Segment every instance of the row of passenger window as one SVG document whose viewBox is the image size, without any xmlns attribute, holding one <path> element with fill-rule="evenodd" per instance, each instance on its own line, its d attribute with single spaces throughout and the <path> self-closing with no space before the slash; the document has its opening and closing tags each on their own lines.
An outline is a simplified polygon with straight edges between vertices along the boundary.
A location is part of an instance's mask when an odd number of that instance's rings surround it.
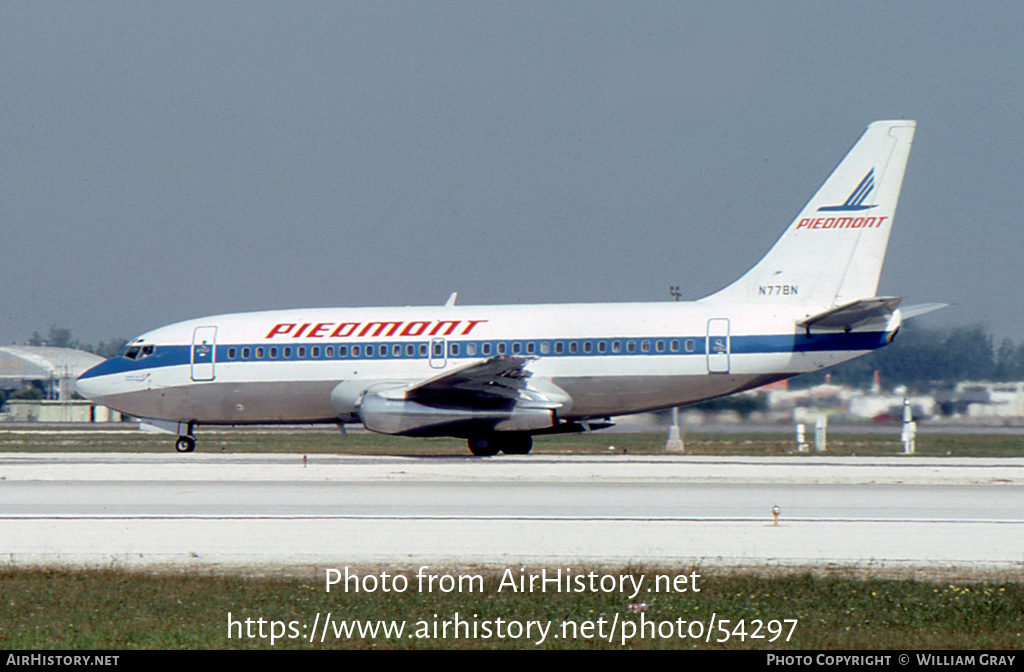
<svg viewBox="0 0 1024 672">
<path fill-rule="evenodd" d="M 227 352 L 228 360 L 240 359 L 305 359 L 309 358 L 316 359 L 326 358 L 371 357 L 388 357 L 389 345 L 367 346 L 355 345 L 351 346 L 341 345 L 336 348 L 332 346 L 292 347 L 228 347 Z M 396 344 L 389 348 L 393 357 L 409 357 L 426 357 L 428 353 L 428 344 L 408 344 L 404 346 Z M 444 356 L 442 351 L 436 356 Z"/>
<path fill-rule="evenodd" d="M 432 343 L 401 344 L 317 346 L 228 347 L 227 360 L 244 359 L 329 359 L 340 358 L 433 357 L 487 356 L 498 355 L 557 355 L 598 354 L 684 352 L 693 354 L 696 350 L 696 341 L 692 339 L 663 339 L 655 340 L 537 341 L 490 342 L 476 343 L 447 342 L 447 354 L 443 340 Z"/>
</svg>

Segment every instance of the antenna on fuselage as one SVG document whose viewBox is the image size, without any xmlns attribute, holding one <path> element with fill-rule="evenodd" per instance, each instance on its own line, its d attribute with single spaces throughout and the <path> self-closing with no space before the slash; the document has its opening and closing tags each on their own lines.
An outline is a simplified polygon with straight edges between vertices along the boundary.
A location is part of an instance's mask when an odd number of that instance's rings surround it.
<svg viewBox="0 0 1024 672">
<path fill-rule="evenodd" d="M 458 292 L 453 292 L 443 306 L 447 307 L 451 307 L 455 306 L 458 295 Z"/>
</svg>

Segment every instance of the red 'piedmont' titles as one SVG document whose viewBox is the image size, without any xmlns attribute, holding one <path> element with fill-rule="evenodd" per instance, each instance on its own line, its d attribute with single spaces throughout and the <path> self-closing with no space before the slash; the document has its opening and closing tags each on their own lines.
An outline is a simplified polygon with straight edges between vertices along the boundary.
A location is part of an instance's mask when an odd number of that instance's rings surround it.
<svg viewBox="0 0 1024 672">
<path fill-rule="evenodd" d="M 281 336 L 289 336 L 293 338 L 307 338 L 392 337 L 449 336 L 455 334 L 458 327 L 464 325 L 457 335 L 466 336 L 478 325 L 489 320 L 439 320 L 435 321 L 390 321 L 325 323 L 280 323 L 273 326 L 264 339 L 269 339 Z"/>
<path fill-rule="evenodd" d="M 805 229 L 846 229 L 877 228 L 881 227 L 884 221 L 890 217 L 882 216 L 880 217 L 860 217 L 856 218 L 850 217 L 806 218 L 801 219 L 795 229 L 807 228 Z"/>
</svg>

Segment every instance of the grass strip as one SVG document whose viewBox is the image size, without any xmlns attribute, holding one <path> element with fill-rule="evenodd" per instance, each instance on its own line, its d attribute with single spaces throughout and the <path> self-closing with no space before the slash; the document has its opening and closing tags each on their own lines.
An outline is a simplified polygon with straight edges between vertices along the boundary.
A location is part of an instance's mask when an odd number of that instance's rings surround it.
<svg viewBox="0 0 1024 672">
<path fill-rule="evenodd" d="M 306 576 L 258 576 L 168 571 L 152 573 L 114 569 L 50 570 L 7 568 L 0 571 L 0 649 L 187 649 L 538 648 L 885 649 L 1018 649 L 1024 647 L 1024 582 L 1001 579 L 943 582 L 844 575 L 843 571 L 742 572 L 695 568 L 636 567 L 613 568 L 571 567 L 573 573 L 639 577 L 699 575 L 699 592 L 646 593 L 631 599 L 628 593 L 593 591 L 575 593 L 498 591 L 503 570 L 463 568 L 447 571 L 483 577 L 483 592 L 419 592 L 415 586 L 415 568 L 359 568 L 360 573 L 404 573 L 411 581 L 406 592 L 345 592 L 337 585 L 329 594 L 325 589 L 323 568 Z M 537 636 L 471 637 L 432 637 L 430 624 L 450 621 L 456 612 L 466 621 L 497 620 L 554 622 L 541 644 Z M 393 620 L 407 623 L 403 637 L 327 635 L 321 644 L 319 629 L 312 644 L 308 634 L 318 612 L 321 626 L 330 612 L 333 619 Z M 621 641 L 622 623 L 699 621 L 706 627 L 713 613 L 718 622 L 728 619 L 729 640 L 721 643 L 722 629 L 713 631 L 710 644 L 704 638 L 667 636 L 665 626 L 655 635 Z M 237 620 L 262 618 L 269 621 L 294 622 L 302 638 L 284 636 L 271 644 L 269 637 L 227 637 L 228 612 Z M 605 633 L 616 614 L 620 626 L 612 642 L 594 637 L 553 637 L 567 620 L 580 624 L 605 619 Z M 790 641 L 784 641 L 790 625 L 771 643 L 768 622 L 799 619 Z M 418 620 L 425 624 L 428 637 L 410 637 Z M 752 638 L 757 621 L 761 621 L 763 639 Z M 743 636 L 735 628 L 744 620 Z"/>
<path fill-rule="evenodd" d="M 470 456 L 464 441 L 451 438 L 411 438 L 359 433 L 353 433 L 346 437 L 334 432 L 271 430 L 210 430 L 199 433 L 199 452 L 339 454 L 424 456 Z M 173 452 L 173 437 L 133 431 L 103 433 L 86 431 L 43 433 L 0 431 L 0 452 Z M 664 455 L 665 436 L 661 434 L 592 434 L 535 437 L 533 455 L 600 455 L 605 454 Z M 929 457 L 1024 457 L 1024 436 L 992 434 L 970 435 L 918 435 L 916 456 Z M 774 456 L 798 455 L 793 437 L 780 434 L 693 434 L 686 435 L 686 453 L 692 455 Z M 898 430 L 891 435 L 830 433 L 827 451 L 804 454 L 810 456 L 898 456 L 904 454 Z"/>
</svg>

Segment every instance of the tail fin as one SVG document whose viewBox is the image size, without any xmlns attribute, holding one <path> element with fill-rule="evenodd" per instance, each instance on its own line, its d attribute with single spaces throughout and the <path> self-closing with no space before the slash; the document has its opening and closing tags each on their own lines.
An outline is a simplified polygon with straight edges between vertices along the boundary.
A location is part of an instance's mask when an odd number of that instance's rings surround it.
<svg viewBox="0 0 1024 672">
<path fill-rule="evenodd" d="M 875 295 L 915 127 L 914 121 L 878 121 L 873 122 L 763 259 L 738 280 L 704 300 L 743 302 L 763 301 L 767 298 L 832 307 Z"/>
</svg>

